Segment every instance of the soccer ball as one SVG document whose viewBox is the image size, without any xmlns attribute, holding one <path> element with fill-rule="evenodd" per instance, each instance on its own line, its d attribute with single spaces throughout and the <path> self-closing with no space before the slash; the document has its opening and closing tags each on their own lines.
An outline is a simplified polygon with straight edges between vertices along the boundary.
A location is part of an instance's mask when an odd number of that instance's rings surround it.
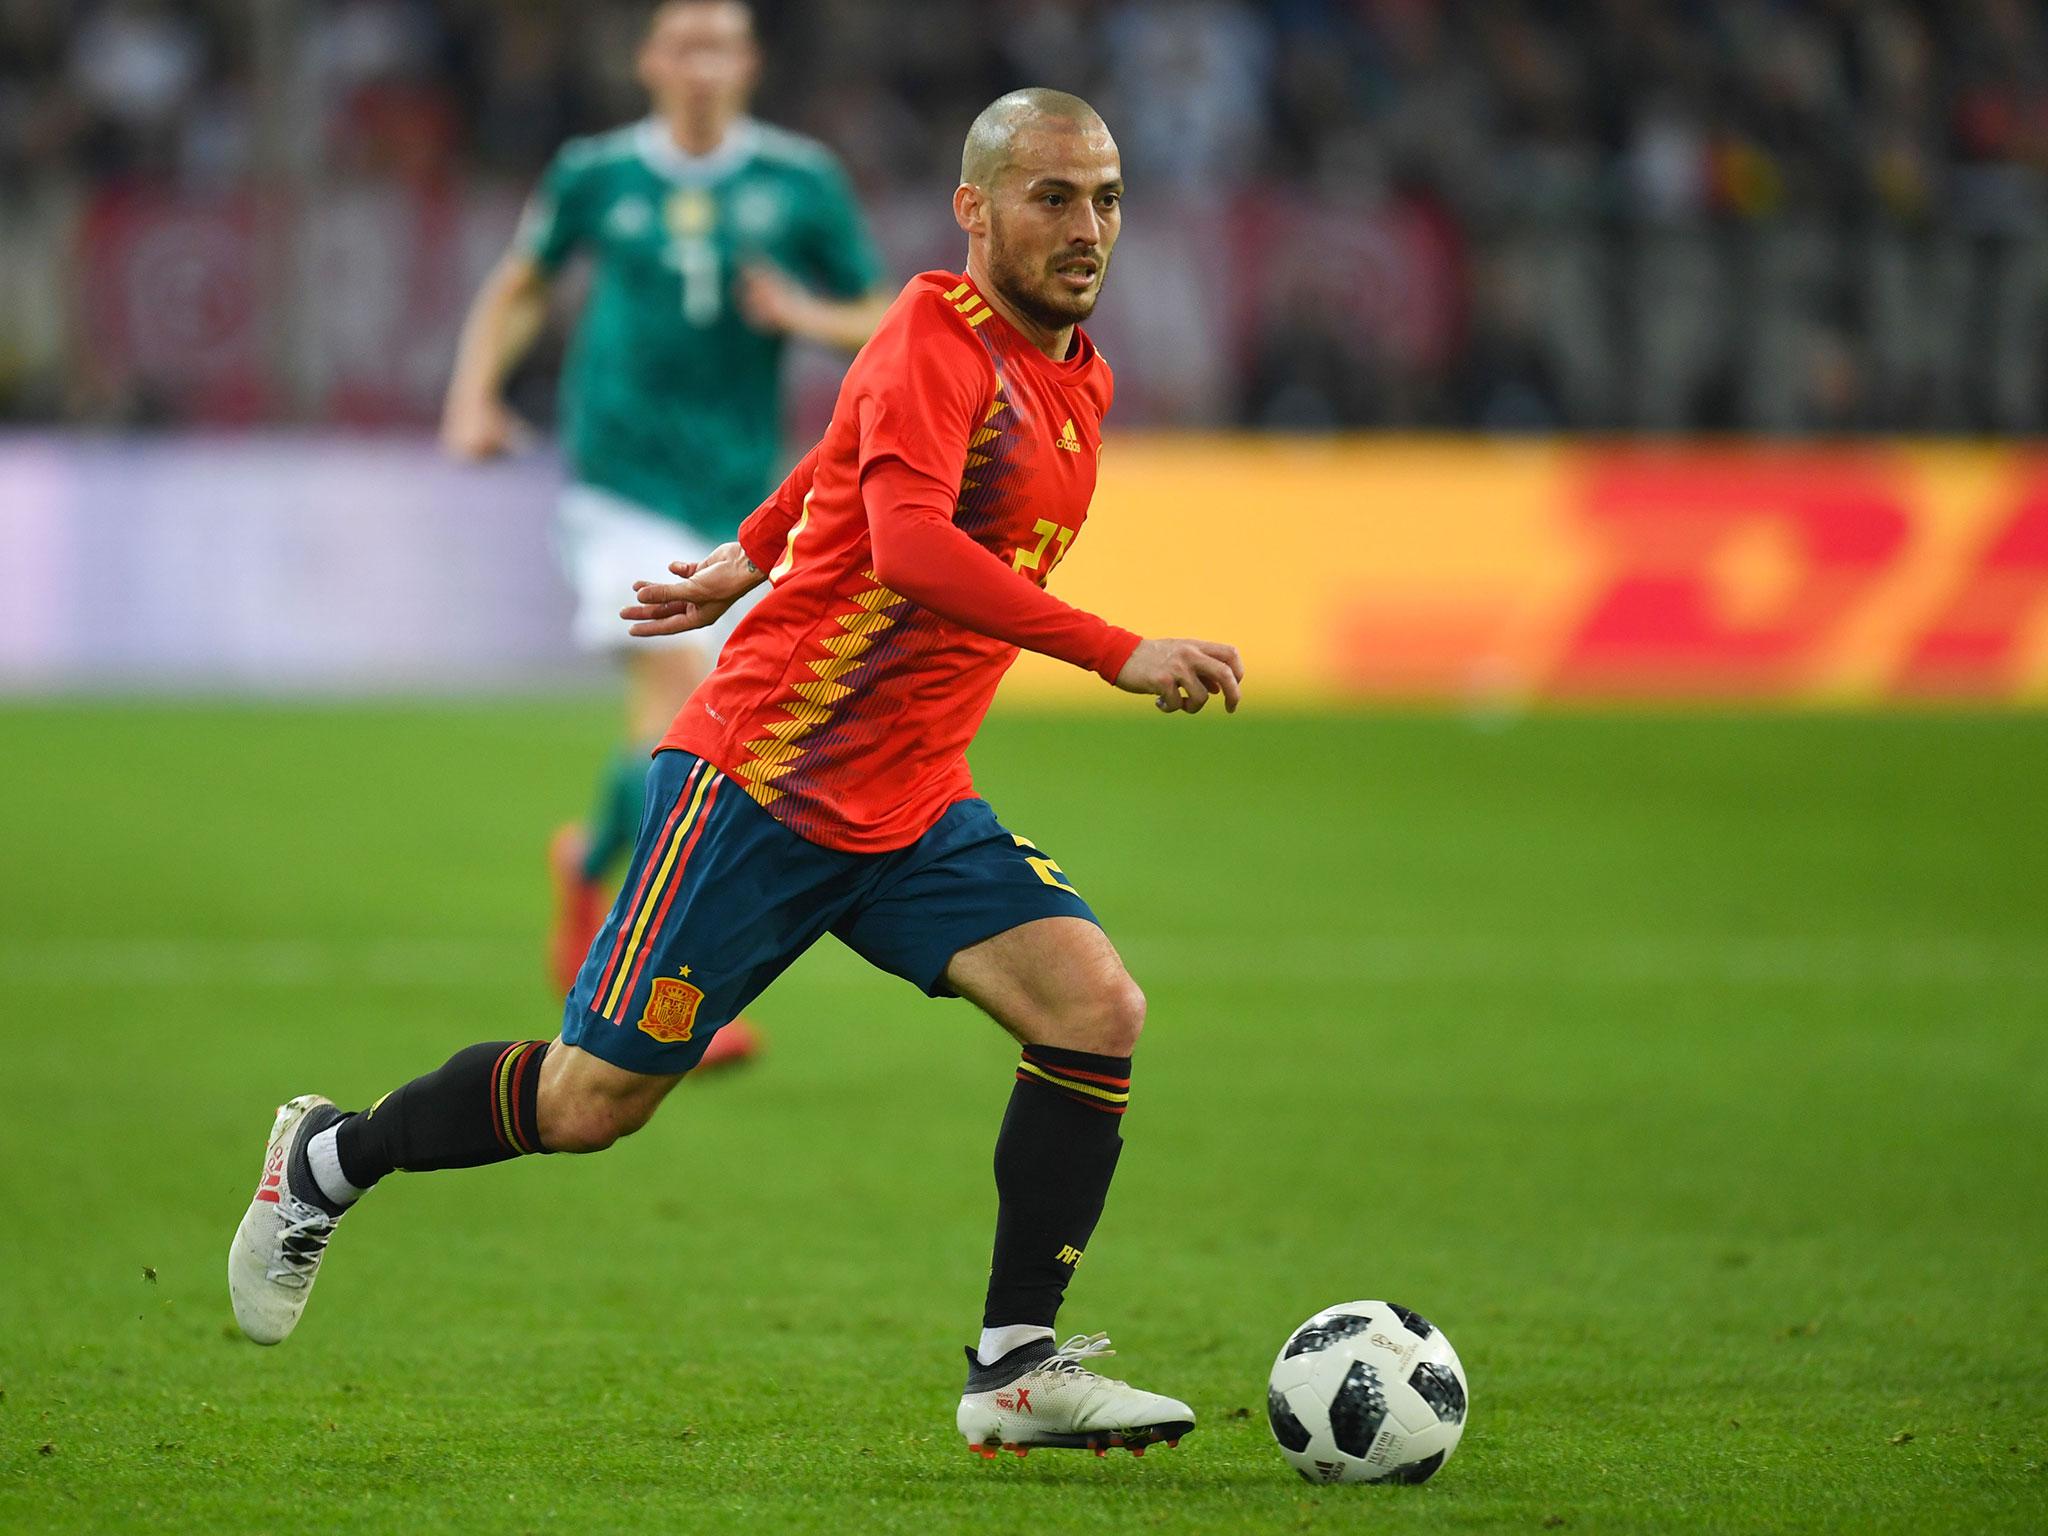
<svg viewBox="0 0 2048 1536">
<path fill-rule="evenodd" d="M 1390 1302 L 1364 1300 L 1332 1307 L 1308 1319 L 1288 1338 L 1272 1368 L 1268 1398 L 1269 1424 L 1284 1456 L 1310 1482 L 1423 1482 L 1436 1473 L 1460 1442 L 1467 1411 L 1467 1385 L 1457 1354 L 1443 1333 L 1413 1311 Z"/>
</svg>

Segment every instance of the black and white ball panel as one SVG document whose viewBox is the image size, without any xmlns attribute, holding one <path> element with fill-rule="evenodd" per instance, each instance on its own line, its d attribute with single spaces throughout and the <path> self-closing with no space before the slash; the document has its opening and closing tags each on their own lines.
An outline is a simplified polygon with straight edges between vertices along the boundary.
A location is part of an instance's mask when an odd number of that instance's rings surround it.
<svg viewBox="0 0 2048 1536">
<path fill-rule="evenodd" d="M 1274 1364 L 1268 1393 L 1268 1419 L 1283 1455 L 1308 1480 L 1321 1483 L 1365 1481 L 1419 1483 L 1434 1475 L 1458 1444 L 1468 1411 L 1467 1386 L 1455 1351 L 1441 1331 L 1412 1309 L 1381 1301 L 1359 1301 L 1324 1310 L 1308 1320 L 1288 1338 Z"/>
<path fill-rule="evenodd" d="M 1327 1408 L 1333 1442 L 1347 1455 L 1362 1459 L 1368 1455 L 1388 1417 L 1388 1402 L 1378 1371 L 1370 1364 L 1361 1361 L 1352 1363 Z"/>
</svg>

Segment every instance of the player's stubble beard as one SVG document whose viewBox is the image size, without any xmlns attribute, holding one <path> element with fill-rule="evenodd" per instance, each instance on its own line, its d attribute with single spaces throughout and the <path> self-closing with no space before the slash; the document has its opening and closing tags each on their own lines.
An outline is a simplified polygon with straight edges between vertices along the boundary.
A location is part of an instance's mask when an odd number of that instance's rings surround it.
<svg viewBox="0 0 2048 1536">
<path fill-rule="evenodd" d="M 1004 238 L 1004 221 L 1000 215 L 991 216 L 989 251 L 991 285 L 1010 307 L 1036 325 L 1053 332 L 1087 321 L 1099 300 L 1110 263 L 1110 250 L 1100 246 L 1084 250 L 1069 248 L 1043 258 L 1020 256 Z M 1099 264 L 1094 286 L 1079 294 L 1064 293 L 1054 287 L 1056 266 L 1084 254 Z"/>
</svg>

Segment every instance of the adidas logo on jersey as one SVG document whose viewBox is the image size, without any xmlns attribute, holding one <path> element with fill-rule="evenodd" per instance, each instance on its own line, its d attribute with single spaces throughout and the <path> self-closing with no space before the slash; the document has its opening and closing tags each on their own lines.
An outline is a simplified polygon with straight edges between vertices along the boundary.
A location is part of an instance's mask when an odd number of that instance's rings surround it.
<svg viewBox="0 0 2048 1536">
<path fill-rule="evenodd" d="M 1059 437 L 1056 442 L 1056 446 L 1065 451 L 1079 453 L 1083 450 L 1072 419 L 1068 418 L 1064 424 Z"/>
</svg>

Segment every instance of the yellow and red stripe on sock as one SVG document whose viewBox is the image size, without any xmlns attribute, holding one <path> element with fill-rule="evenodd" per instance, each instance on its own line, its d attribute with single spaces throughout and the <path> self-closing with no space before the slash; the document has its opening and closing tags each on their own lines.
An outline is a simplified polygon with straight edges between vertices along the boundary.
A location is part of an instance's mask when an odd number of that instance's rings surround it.
<svg viewBox="0 0 2048 1536">
<path fill-rule="evenodd" d="M 1121 1115 L 1128 1108 L 1130 1077 L 1084 1070 L 1056 1062 L 1043 1055 L 1035 1056 L 1028 1047 L 1023 1051 L 1016 1077 L 1021 1081 L 1044 1083 L 1085 1105 L 1109 1113 Z"/>
<path fill-rule="evenodd" d="M 539 1059 L 544 1053 L 545 1041 L 526 1041 L 509 1044 L 497 1058 L 492 1073 L 492 1125 L 498 1141 L 508 1152 L 531 1155 L 541 1150 L 537 1124 L 537 1105 L 530 1124 L 523 1114 L 528 1073 L 538 1070 Z"/>
</svg>

